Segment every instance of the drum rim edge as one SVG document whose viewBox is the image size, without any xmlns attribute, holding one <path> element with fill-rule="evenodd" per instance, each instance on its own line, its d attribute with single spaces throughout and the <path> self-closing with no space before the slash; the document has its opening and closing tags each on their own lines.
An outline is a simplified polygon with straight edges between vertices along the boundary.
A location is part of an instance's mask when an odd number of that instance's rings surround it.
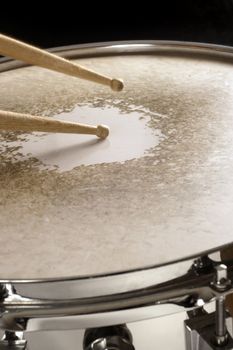
<svg viewBox="0 0 233 350">
<path fill-rule="evenodd" d="M 102 57 L 110 55 L 111 56 L 144 53 L 155 53 L 161 50 L 161 51 L 190 53 L 215 56 L 222 58 L 229 58 L 233 59 L 233 47 L 222 45 L 197 42 L 174 41 L 164 40 L 133 40 L 129 41 L 121 41 L 99 42 L 93 43 L 72 45 L 49 48 L 48 51 L 56 54 L 62 57 L 75 59 L 101 56 Z M 31 65 L 8 57 L 0 57 L 0 73 L 10 70 L 29 66 Z"/>
</svg>

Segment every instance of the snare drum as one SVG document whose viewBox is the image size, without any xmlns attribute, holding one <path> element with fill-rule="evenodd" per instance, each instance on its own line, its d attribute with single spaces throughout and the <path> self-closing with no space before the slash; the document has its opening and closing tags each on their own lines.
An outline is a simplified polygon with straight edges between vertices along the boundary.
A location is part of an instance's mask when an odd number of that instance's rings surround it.
<svg viewBox="0 0 233 350">
<path fill-rule="evenodd" d="M 18 330 L 27 332 L 51 330 L 86 329 L 80 349 L 144 349 L 145 341 L 136 343 L 130 322 L 140 322 L 180 311 L 190 311 L 186 326 L 187 346 L 192 350 L 189 339 L 200 336 L 198 317 L 207 317 L 210 328 L 214 328 L 213 315 L 207 315 L 202 306 L 217 298 L 217 308 L 220 294 L 222 299 L 231 291 L 231 277 L 233 265 L 231 258 L 224 259 L 224 248 L 215 248 L 233 242 L 233 141 L 233 76 L 232 72 L 233 49 L 209 45 L 162 42 L 141 42 L 137 43 L 118 43 L 75 46 L 55 50 L 61 55 L 101 73 L 123 78 L 125 85 L 124 91 L 117 94 L 101 86 L 36 67 L 26 66 L 16 61 L 2 60 L 0 67 L 0 109 L 59 118 L 88 124 L 107 124 L 110 128 L 109 139 L 99 141 L 93 136 L 40 133 L 4 132 L 0 133 L 0 159 L 1 241 L 0 269 L 2 304 L 1 328 L 7 331 L 3 345 L 26 346 L 23 340 L 12 340 Z M 216 334 L 215 341 L 230 343 L 230 336 Z M 212 333 L 202 337 L 208 346 L 212 346 Z M 147 350 L 154 349 L 155 340 L 148 339 Z"/>
</svg>

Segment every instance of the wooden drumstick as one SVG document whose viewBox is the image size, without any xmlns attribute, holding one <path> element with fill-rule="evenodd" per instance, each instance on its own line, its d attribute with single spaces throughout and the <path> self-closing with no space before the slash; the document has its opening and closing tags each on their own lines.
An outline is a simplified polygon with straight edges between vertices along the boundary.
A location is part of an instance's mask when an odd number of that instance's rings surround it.
<svg viewBox="0 0 233 350">
<path fill-rule="evenodd" d="M 102 139 L 104 139 L 109 135 L 109 131 L 108 127 L 103 125 L 93 126 L 54 119 L 46 117 L 33 116 L 31 115 L 5 111 L 0 110 L 0 130 L 12 131 L 14 130 L 32 132 L 30 131 L 48 132 L 57 133 L 90 134 L 95 135 Z"/>
<path fill-rule="evenodd" d="M 9 37 L 2 34 L 0 34 L 0 54 L 5 56 L 9 56 L 33 65 L 35 65 L 69 75 L 77 77 L 101 84 L 109 86 L 112 90 L 117 91 L 121 91 L 124 85 L 122 81 L 118 79 L 112 78 L 99 74 L 80 65 L 70 62 L 70 61 L 53 54 L 46 51 Z"/>
</svg>

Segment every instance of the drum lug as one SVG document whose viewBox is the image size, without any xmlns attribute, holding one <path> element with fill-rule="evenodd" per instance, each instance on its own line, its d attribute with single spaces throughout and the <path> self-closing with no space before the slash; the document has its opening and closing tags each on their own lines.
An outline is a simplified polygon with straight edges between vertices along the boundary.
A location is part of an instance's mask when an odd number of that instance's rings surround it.
<svg viewBox="0 0 233 350">
<path fill-rule="evenodd" d="M 233 340 L 227 329 L 226 325 L 227 317 L 225 307 L 225 292 L 228 290 L 231 283 L 227 276 L 227 267 L 222 264 L 219 265 L 215 266 L 216 274 L 215 272 L 214 280 L 211 284 L 211 286 L 215 291 L 219 292 L 216 297 L 216 307 L 215 312 L 208 314 L 202 307 L 187 313 L 190 319 L 185 321 L 186 350 L 207 350 L 216 349 L 233 350 Z M 232 321 L 232 320 L 229 316 L 229 320 Z"/>
<path fill-rule="evenodd" d="M 23 337 L 23 332 L 19 332 L 5 331 L 3 338 L 0 341 L 0 350 L 10 349 L 11 350 L 26 350 L 27 348 L 27 342 Z"/>
<path fill-rule="evenodd" d="M 106 350 L 110 349 L 119 350 L 135 350 L 135 349 L 132 343 L 132 337 L 131 333 L 128 328 L 124 325 L 120 325 L 116 326 L 113 326 L 97 328 L 87 329 L 84 336 L 83 347 L 84 350 Z"/>
</svg>

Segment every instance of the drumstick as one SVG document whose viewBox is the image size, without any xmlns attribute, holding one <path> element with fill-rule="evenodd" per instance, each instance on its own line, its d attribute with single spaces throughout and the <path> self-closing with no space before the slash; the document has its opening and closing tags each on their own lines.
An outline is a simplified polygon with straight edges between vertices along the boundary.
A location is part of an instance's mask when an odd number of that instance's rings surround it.
<svg viewBox="0 0 233 350">
<path fill-rule="evenodd" d="M 109 131 L 108 127 L 103 125 L 93 126 L 82 124 L 44 117 L 35 116 L 24 114 L 0 110 L 0 130 L 4 130 L 11 131 L 15 130 L 24 131 L 37 131 L 42 132 L 65 133 L 90 134 L 95 135 L 104 140 L 108 135 Z"/>
<path fill-rule="evenodd" d="M 50 53 L 46 51 L 9 37 L 2 34 L 0 34 L 0 54 L 3 55 L 12 57 L 30 64 L 35 65 L 69 75 L 77 77 L 101 84 L 105 85 L 110 86 L 112 90 L 117 91 L 121 91 L 124 85 L 122 81 L 118 79 L 112 78 L 99 74 L 80 65 L 71 62 L 54 54 Z"/>
</svg>

